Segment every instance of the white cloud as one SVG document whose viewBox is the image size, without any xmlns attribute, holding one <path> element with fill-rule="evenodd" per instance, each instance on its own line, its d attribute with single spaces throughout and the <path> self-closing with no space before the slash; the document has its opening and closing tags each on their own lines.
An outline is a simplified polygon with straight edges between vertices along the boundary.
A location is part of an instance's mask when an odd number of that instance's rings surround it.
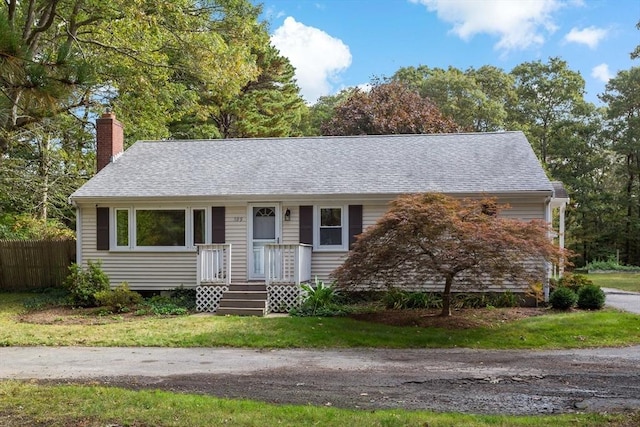
<svg viewBox="0 0 640 427">
<path fill-rule="evenodd" d="M 498 36 L 499 40 L 494 47 L 499 50 L 508 51 L 528 48 L 533 45 L 542 45 L 545 40 L 545 33 L 553 33 L 557 28 L 552 19 L 552 13 L 564 5 L 558 0 L 485 0 L 481 1 L 459 0 L 409 0 L 415 3 L 424 4 L 430 12 L 437 12 L 439 19 L 453 24 L 453 32 L 464 40 L 468 40 L 477 34 L 483 33 Z"/>
<path fill-rule="evenodd" d="M 566 42 L 571 42 L 583 44 L 587 45 L 590 49 L 595 49 L 600 41 L 607 35 L 607 30 L 592 26 L 587 28 L 580 30 L 574 27 L 564 38 Z"/>
<path fill-rule="evenodd" d="M 307 102 L 315 102 L 318 97 L 330 94 L 333 88 L 332 83 L 336 81 L 339 73 L 345 70 L 351 65 L 352 57 L 348 46 L 339 39 L 333 37 L 323 31 L 316 28 L 307 26 L 298 22 L 292 17 L 287 17 L 282 26 L 275 30 L 271 38 L 272 44 L 279 50 L 281 54 L 289 59 L 296 70 L 295 75 L 303 96 Z"/>
<path fill-rule="evenodd" d="M 601 64 L 596 66 L 592 69 L 591 76 L 605 83 L 607 83 L 613 76 L 610 71 L 609 68 L 608 64 L 604 63 Z"/>
</svg>

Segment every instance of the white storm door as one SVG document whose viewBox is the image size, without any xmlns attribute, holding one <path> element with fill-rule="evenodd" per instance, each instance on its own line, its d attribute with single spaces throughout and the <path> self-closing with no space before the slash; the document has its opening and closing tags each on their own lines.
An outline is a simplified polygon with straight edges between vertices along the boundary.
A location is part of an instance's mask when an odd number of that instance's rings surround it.
<svg viewBox="0 0 640 427">
<path fill-rule="evenodd" d="M 260 280 L 265 278 L 265 264 L 266 260 L 265 245 L 271 243 L 280 243 L 280 209 L 278 205 L 272 204 L 254 204 L 249 206 L 248 211 L 249 222 L 248 227 L 248 242 L 249 252 L 248 257 L 249 279 L 254 280 Z"/>
</svg>

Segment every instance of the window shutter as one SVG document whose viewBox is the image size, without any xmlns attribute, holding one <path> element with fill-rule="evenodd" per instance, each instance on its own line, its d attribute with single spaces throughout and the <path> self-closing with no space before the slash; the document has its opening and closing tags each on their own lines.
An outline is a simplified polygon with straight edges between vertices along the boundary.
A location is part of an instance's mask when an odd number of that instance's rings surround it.
<svg viewBox="0 0 640 427">
<path fill-rule="evenodd" d="M 363 205 L 349 205 L 348 216 L 349 214 L 349 248 L 351 249 L 356 240 L 356 236 L 362 233 L 363 223 Z"/>
<path fill-rule="evenodd" d="M 300 206 L 299 209 L 299 239 L 301 244 L 306 244 L 313 245 L 313 206 Z"/>
<path fill-rule="evenodd" d="M 96 207 L 96 234 L 97 250 L 110 250 L 109 235 L 110 209 L 107 207 Z"/>
<path fill-rule="evenodd" d="M 217 207 L 212 207 L 212 243 L 225 243 L 226 238 L 225 233 L 225 206 L 220 207 L 216 206 Z"/>
</svg>

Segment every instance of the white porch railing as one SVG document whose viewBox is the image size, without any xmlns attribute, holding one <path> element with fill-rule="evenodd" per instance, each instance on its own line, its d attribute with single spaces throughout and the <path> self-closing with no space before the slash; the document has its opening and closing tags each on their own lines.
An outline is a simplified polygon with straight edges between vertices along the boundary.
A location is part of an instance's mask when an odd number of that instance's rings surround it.
<svg viewBox="0 0 640 427">
<path fill-rule="evenodd" d="M 206 284 L 231 284 L 231 244 L 198 244 L 197 267 L 197 285 Z"/>
<path fill-rule="evenodd" d="M 311 280 L 311 266 L 312 246 L 303 244 L 267 244 L 265 247 L 265 279 L 266 285 L 274 283 L 285 283 L 298 285 Z"/>
</svg>

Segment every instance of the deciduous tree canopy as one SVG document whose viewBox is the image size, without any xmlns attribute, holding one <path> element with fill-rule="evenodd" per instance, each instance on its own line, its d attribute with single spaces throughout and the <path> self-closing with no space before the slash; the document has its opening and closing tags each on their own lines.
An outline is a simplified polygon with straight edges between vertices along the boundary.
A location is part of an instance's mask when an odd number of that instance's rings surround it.
<svg viewBox="0 0 640 427">
<path fill-rule="evenodd" d="M 523 221 L 501 217 L 498 213 L 506 207 L 496 205 L 495 200 L 457 199 L 437 193 L 400 196 L 392 203 L 388 212 L 373 226 L 360 235 L 344 264 L 333 273 L 341 287 L 367 286 L 368 281 L 400 286 L 408 280 L 419 284 L 434 279 L 442 281 L 443 305 L 442 315 L 450 316 L 450 297 L 453 285 L 462 283 L 472 285 L 487 280 L 499 283 L 506 278 L 518 282 L 543 282 L 546 272 L 542 260 L 559 262 L 567 256 L 548 237 L 548 225 L 541 221 Z M 537 268 L 527 264 L 528 260 L 537 260 Z"/>
<path fill-rule="evenodd" d="M 407 85 L 397 82 L 375 84 L 370 91 L 355 89 L 345 101 L 336 107 L 332 119 L 323 125 L 322 130 L 324 135 L 403 134 L 457 132 L 460 128 L 451 119 L 443 115 L 432 101 L 426 98 L 421 97 L 418 92 Z"/>
</svg>

